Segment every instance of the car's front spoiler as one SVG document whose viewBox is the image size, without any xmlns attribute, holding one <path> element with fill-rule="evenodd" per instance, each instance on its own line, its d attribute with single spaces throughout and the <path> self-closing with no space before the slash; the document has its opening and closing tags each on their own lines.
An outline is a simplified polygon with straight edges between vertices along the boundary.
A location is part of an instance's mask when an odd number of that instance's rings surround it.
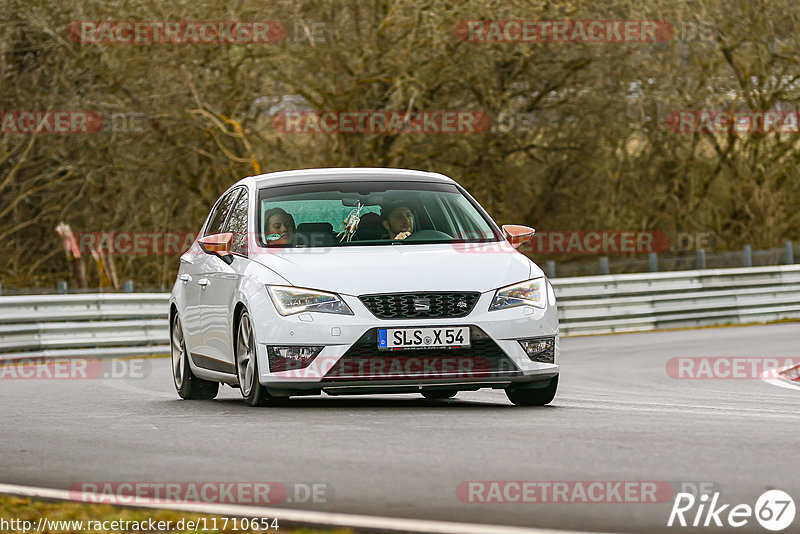
<svg viewBox="0 0 800 534">
<path fill-rule="evenodd" d="M 504 389 L 510 386 L 524 386 L 540 382 L 548 382 L 553 377 L 558 376 L 559 372 L 557 367 L 551 370 L 522 373 L 510 373 L 506 376 L 457 379 L 438 378 L 434 379 L 397 379 L 375 380 L 377 379 L 328 382 L 276 382 L 264 384 L 271 395 L 280 397 L 319 394 L 323 392 L 329 395 L 343 395 L 405 393 L 418 393 L 423 390 L 432 389 L 478 390 L 483 388 Z"/>
</svg>

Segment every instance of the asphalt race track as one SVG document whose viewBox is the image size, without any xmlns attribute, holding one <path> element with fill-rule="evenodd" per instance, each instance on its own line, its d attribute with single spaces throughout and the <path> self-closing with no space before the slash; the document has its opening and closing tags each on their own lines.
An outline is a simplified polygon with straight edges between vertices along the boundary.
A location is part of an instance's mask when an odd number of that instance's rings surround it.
<svg viewBox="0 0 800 534">
<path fill-rule="evenodd" d="M 791 494 L 800 507 L 800 390 L 777 387 L 762 380 L 693 380 L 669 378 L 665 363 L 674 356 L 761 356 L 800 358 L 800 323 L 574 338 L 562 339 L 560 390 L 551 407 L 513 408 L 502 391 L 466 392 L 449 401 L 428 401 L 417 395 L 297 398 L 277 407 L 249 408 L 241 402 L 238 391 L 224 386 L 217 401 L 179 401 L 173 387 L 168 359 L 151 360 L 153 372 L 145 378 L 90 380 L 1 380 L 0 482 L 63 489 L 82 481 L 236 481 L 328 484 L 327 503 L 282 503 L 296 508 L 387 516 L 583 530 L 629 532 L 687 532 L 693 529 L 665 527 L 673 503 L 509 503 L 463 503 L 455 494 L 462 481 L 665 481 L 673 484 L 711 482 L 724 503 L 754 505 L 759 494 L 776 487 Z M 736 532 L 766 532 L 752 519 Z M 724 532 L 732 529 L 711 527 L 703 532 Z"/>
</svg>

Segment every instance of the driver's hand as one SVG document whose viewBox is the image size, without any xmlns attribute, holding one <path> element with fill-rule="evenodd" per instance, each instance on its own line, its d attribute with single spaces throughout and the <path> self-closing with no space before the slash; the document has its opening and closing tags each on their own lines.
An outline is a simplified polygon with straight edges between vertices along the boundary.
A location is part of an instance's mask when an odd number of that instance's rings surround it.
<svg viewBox="0 0 800 534">
<path fill-rule="evenodd" d="M 406 238 L 411 235 L 411 232 L 402 232 L 398 234 L 397 234 L 394 239 L 397 239 L 402 240 Z"/>
</svg>

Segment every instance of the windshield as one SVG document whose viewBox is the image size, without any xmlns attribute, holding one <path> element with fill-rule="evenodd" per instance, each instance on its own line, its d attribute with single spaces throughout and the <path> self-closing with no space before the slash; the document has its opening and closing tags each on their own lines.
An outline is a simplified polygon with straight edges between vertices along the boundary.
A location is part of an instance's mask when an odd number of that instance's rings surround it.
<svg viewBox="0 0 800 534">
<path fill-rule="evenodd" d="M 411 182 L 357 181 L 273 187 L 259 189 L 257 231 L 260 246 L 306 247 L 438 243 L 464 243 L 497 241 L 501 239 L 494 226 L 470 200 L 454 184 Z"/>
</svg>

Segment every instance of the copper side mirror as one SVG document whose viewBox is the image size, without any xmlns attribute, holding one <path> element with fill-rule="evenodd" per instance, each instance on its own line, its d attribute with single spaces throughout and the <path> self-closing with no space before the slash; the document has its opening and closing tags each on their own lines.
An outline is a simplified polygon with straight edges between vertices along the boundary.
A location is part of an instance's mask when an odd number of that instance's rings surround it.
<svg viewBox="0 0 800 534">
<path fill-rule="evenodd" d="M 216 255 L 222 258 L 231 255 L 230 248 L 234 234 L 229 232 L 225 233 L 215 234 L 206 236 L 198 240 L 198 244 L 203 251 L 207 253 Z"/>
<path fill-rule="evenodd" d="M 523 245 L 529 242 L 532 238 L 535 232 L 535 229 L 526 226 L 518 225 L 503 225 L 502 229 L 507 239 L 515 249 L 519 249 Z"/>
</svg>

